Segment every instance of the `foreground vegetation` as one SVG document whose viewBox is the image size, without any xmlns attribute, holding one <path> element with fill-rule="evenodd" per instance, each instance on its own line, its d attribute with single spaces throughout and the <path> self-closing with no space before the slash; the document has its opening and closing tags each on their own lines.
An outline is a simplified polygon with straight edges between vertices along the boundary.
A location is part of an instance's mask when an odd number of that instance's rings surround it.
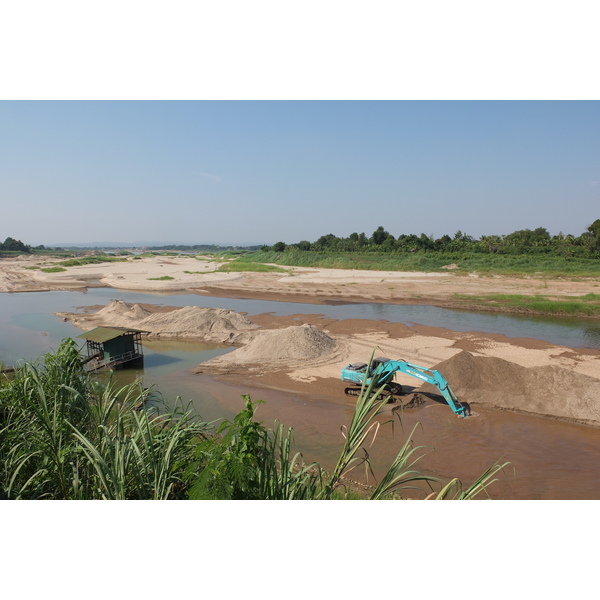
<svg viewBox="0 0 600 600">
<path fill-rule="evenodd" d="M 244 409 L 231 421 L 224 421 L 217 429 L 182 408 L 165 412 L 144 408 L 149 393 L 137 384 L 116 388 L 112 384 L 102 385 L 85 374 L 76 344 L 66 339 L 55 353 L 46 354 L 37 364 L 28 363 L 0 380 L 0 499 L 331 499 L 352 497 L 346 486 L 348 474 L 357 467 L 369 468 L 369 457 L 364 449 L 368 440 L 373 441 L 380 426 L 379 420 L 385 401 L 371 388 L 364 389 L 349 426 L 343 428 L 345 441 L 335 468 L 329 474 L 317 463 L 305 464 L 301 454 L 292 452 L 293 431 L 278 423 L 270 430 L 255 420 L 255 403 L 246 395 Z M 496 476 L 507 464 L 495 464 L 467 488 L 457 479 L 446 481 L 421 474 L 415 466 L 421 455 L 409 436 L 386 474 L 364 497 L 372 499 L 397 498 L 407 489 L 424 484 L 431 499 L 469 499 L 487 496 L 487 488 L 497 480 Z"/>
</svg>

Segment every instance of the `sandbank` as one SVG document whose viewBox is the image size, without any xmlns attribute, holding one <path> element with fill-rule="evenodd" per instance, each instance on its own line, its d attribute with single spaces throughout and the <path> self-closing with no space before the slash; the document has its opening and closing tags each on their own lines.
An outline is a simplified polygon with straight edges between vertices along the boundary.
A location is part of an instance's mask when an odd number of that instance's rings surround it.
<svg viewBox="0 0 600 600">
<path fill-rule="evenodd" d="M 573 349 L 540 341 L 472 332 L 456 332 L 442 328 L 355 319 L 337 320 L 317 315 L 244 315 L 223 309 L 162 307 L 131 305 L 121 301 L 114 301 L 95 313 L 59 314 L 84 330 L 100 325 L 126 326 L 148 331 L 150 337 L 165 339 L 174 338 L 199 339 L 236 346 L 236 350 L 201 364 L 195 371 L 231 383 L 301 394 L 318 394 L 338 401 L 344 398 L 345 383 L 340 380 L 341 367 L 352 362 L 367 362 L 372 354 L 407 361 L 428 368 L 439 368 L 462 400 L 475 407 L 482 406 L 546 416 L 596 426 L 600 425 L 600 404 L 595 401 L 600 395 L 600 351 L 589 349 Z M 423 388 L 420 381 L 400 373 L 395 379 L 409 392 L 423 392 L 435 400 L 436 389 Z"/>
<path fill-rule="evenodd" d="M 16 258 L 0 258 L 0 292 L 15 292 L 80 289 L 92 287 L 110 287 L 123 290 L 162 292 L 184 292 L 212 296 L 317 303 L 356 302 L 376 302 L 394 304 L 413 303 L 455 308 L 471 308 L 470 298 L 493 294 L 543 295 L 547 297 L 564 298 L 570 296 L 582 296 L 595 290 L 597 280 L 526 277 L 521 278 L 500 276 L 483 277 L 475 273 L 460 276 L 452 271 L 441 273 L 323 269 L 299 267 L 286 267 L 286 273 L 223 272 L 217 270 L 223 263 L 186 256 L 128 257 L 125 262 L 111 262 L 70 267 L 61 272 L 47 273 L 39 269 L 56 266 L 61 260 L 36 256 L 23 256 Z"/>
</svg>

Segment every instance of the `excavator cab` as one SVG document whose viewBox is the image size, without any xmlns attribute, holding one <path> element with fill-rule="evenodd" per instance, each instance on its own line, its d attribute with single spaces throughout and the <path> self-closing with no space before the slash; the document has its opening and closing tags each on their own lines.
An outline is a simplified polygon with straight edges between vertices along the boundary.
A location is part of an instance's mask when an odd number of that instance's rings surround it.
<svg viewBox="0 0 600 600">
<path fill-rule="evenodd" d="M 373 360 L 371 364 L 370 376 L 372 376 L 377 370 L 379 366 L 386 363 L 390 361 L 392 359 L 385 357 L 378 357 L 374 359 Z"/>
<path fill-rule="evenodd" d="M 402 389 L 401 385 L 393 382 L 394 374 L 394 370 L 384 374 L 381 366 L 391 361 L 391 359 L 384 357 L 377 357 L 371 361 L 370 367 L 365 363 L 353 363 L 346 366 L 342 372 L 342 380 L 353 383 L 353 386 L 345 389 L 346 395 L 357 396 L 360 394 L 361 386 L 366 379 L 367 385 L 373 377 L 377 376 L 380 381 L 377 385 L 385 385 L 385 389 L 381 393 L 382 397 L 388 397 L 390 401 L 394 402 L 394 396 L 402 394 Z"/>
<path fill-rule="evenodd" d="M 346 366 L 345 369 L 351 371 L 358 372 L 364 374 L 366 371 L 368 366 L 366 363 L 358 362 L 357 363 L 353 363 Z"/>
</svg>

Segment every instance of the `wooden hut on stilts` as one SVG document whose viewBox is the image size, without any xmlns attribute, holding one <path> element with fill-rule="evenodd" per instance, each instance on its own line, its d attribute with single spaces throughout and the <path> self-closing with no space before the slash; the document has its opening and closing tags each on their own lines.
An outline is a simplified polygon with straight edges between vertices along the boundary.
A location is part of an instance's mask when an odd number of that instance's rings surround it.
<svg viewBox="0 0 600 600">
<path fill-rule="evenodd" d="M 143 350 L 141 342 L 141 335 L 149 332 L 129 328 L 113 327 L 98 327 L 76 337 L 86 340 L 88 360 L 86 367 L 86 371 L 94 371 L 104 368 L 116 369 L 143 365 Z"/>
</svg>

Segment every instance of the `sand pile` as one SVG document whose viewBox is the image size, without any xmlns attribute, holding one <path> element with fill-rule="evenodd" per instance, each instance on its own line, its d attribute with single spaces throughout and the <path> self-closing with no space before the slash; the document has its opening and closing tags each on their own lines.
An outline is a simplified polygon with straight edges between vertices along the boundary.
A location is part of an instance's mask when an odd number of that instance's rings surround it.
<svg viewBox="0 0 600 600">
<path fill-rule="evenodd" d="M 300 326 L 291 326 L 284 329 L 280 329 L 257 332 L 247 345 L 223 356 L 218 357 L 202 364 L 201 368 L 203 372 L 218 372 L 223 369 L 231 373 L 231 367 L 238 365 L 261 365 L 265 371 L 290 364 L 296 365 L 299 363 L 306 364 L 313 360 L 320 361 L 338 351 L 338 345 L 336 341 L 314 325 L 304 324 Z"/>
<path fill-rule="evenodd" d="M 131 327 L 149 332 L 149 337 L 202 339 L 220 343 L 244 343 L 251 338 L 251 332 L 260 327 L 251 322 L 242 315 L 231 310 L 196 307 L 186 307 L 166 312 L 151 312 L 136 304 L 132 305 L 122 301 L 115 300 L 94 314 L 72 316 L 73 323 L 83 329 L 99 326 Z"/>
<path fill-rule="evenodd" d="M 242 343 L 247 341 L 246 332 L 260 328 L 239 314 L 231 310 L 194 307 L 186 307 L 178 310 L 166 313 L 155 313 L 144 319 L 140 324 L 140 328 L 148 330 L 162 337 L 195 337 L 217 342 Z"/>
<path fill-rule="evenodd" d="M 474 405 L 483 404 L 506 409 L 515 409 L 543 415 L 550 415 L 585 422 L 600 422 L 600 380 L 558 366 L 525 367 L 496 357 L 476 356 L 464 351 L 434 366 L 446 378 L 459 399 Z M 427 393 L 437 393 L 436 387 L 426 384 L 420 387 L 420 391 Z"/>
<path fill-rule="evenodd" d="M 332 353 L 337 349 L 337 344 L 334 339 L 315 326 L 307 324 L 299 326 L 293 326 L 280 330 L 272 330 L 260 332 L 249 344 L 235 353 L 235 361 L 254 362 L 273 359 L 278 360 L 284 360 L 288 359 L 299 360 L 319 358 Z"/>
<path fill-rule="evenodd" d="M 117 327 L 127 327 L 140 328 L 136 325 L 151 315 L 150 311 L 144 309 L 137 304 L 132 305 L 123 301 L 113 300 L 93 316 L 107 325 L 110 324 Z"/>
</svg>

